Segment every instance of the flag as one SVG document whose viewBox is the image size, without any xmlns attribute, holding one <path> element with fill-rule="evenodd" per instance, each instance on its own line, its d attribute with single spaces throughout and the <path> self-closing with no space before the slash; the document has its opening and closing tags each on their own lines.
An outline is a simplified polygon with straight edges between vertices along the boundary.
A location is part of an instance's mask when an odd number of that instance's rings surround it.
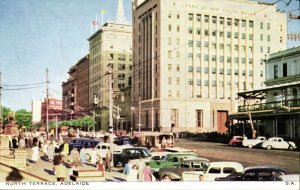
<svg viewBox="0 0 300 190">
<path fill-rule="evenodd" d="M 93 26 L 97 26 L 98 24 L 98 22 L 96 21 L 92 21 L 91 25 Z"/>
<path fill-rule="evenodd" d="M 103 15 L 107 14 L 107 10 L 103 9 L 102 10 L 102 15 Z"/>
</svg>

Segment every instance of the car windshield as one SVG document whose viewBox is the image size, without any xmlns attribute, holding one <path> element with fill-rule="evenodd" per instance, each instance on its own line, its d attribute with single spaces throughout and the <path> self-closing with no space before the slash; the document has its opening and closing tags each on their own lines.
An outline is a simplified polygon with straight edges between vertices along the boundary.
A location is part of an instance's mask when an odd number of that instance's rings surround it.
<svg viewBox="0 0 300 190">
<path fill-rule="evenodd" d="M 175 155 L 177 156 L 169 155 L 166 156 L 161 160 L 165 162 L 169 160 L 172 160 L 172 157 L 177 157 L 184 160 L 187 159 L 195 159 L 199 158 L 195 155 L 191 155 L 193 154 L 189 155 Z"/>
</svg>

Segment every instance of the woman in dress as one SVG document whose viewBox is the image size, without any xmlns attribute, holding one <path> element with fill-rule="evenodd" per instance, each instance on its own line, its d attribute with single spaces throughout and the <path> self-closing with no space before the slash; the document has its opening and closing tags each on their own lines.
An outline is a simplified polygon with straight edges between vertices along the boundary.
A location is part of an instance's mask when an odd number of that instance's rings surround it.
<svg viewBox="0 0 300 190">
<path fill-rule="evenodd" d="M 127 176 L 127 181 L 138 181 L 138 167 L 135 165 L 134 164 L 132 168 Z"/>
<path fill-rule="evenodd" d="M 151 182 L 152 181 L 152 177 L 151 173 L 152 175 L 151 170 L 149 164 L 150 163 L 146 163 L 146 167 L 145 165 L 143 172 L 144 180 L 146 182 Z"/>
<path fill-rule="evenodd" d="M 39 150 L 37 144 L 34 144 L 34 147 L 32 149 L 32 155 L 31 160 L 35 163 L 38 161 L 39 157 Z"/>
<path fill-rule="evenodd" d="M 52 162 L 52 161 L 54 157 L 54 152 L 55 146 L 54 148 L 53 143 L 50 143 L 47 149 L 48 161 L 51 162 Z"/>
</svg>

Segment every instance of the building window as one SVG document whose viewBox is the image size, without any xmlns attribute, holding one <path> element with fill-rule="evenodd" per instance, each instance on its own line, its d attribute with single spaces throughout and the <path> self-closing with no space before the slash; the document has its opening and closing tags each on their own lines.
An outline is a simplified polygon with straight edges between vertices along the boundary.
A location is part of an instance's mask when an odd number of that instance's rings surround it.
<svg viewBox="0 0 300 190">
<path fill-rule="evenodd" d="M 193 53 L 188 53 L 188 58 L 191 59 L 193 58 Z"/>
<path fill-rule="evenodd" d="M 199 66 L 196 67 L 196 72 L 199 73 L 201 72 L 201 67 Z"/>
<path fill-rule="evenodd" d="M 209 16 L 207 15 L 205 15 L 204 18 L 205 23 L 208 23 L 209 21 Z"/>
<path fill-rule="evenodd" d="M 245 64 L 246 62 L 246 58 L 244 57 L 242 57 L 242 64 Z"/>
<path fill-rule="evenodd" d="M 274 68 L 274 79 L 278 78 L 278 65 L 275 65 Z"/>
<path fill-rule="evenodd" d="M 201 41 L 196 41 L 196 47 L 201 47 Z"/>
<path fill-rule="evenodd" d="M 260 53 L 263 53 L 263 46 L 260 46 Z"/>
<path fill-rule="evenodd" d="M 201 55 L 202 54 L 198 53 L 196 54 L 196 58 L 200 60 L 201 59 Z"/>
<path fill-rule="evenodd" d="M 249 21 L 249 27 L 252 28 L 253 28 L 253 21 Z"/>
<path fill-rule="evenodd" d="M 208 74 L 209 70 L 209 68 L 208 67 L 204 67 L 204 73 L 207 74 Z"/>
<path fill-rule="evenodd" d="M 250 70 L 249 72 L 249 76 L 253 76 L 253 70 Z"/>
<path fill-rule="evenodd" d="M 212 80 L 212 86 L 216 86 L 216 80 Z"/>
<path fill-rule="evenodd" d="M 238 32 L 235 32 L 234 34 L 234 38 L 238 39 Z"/>
<path fill-rule="evenodd" d="M 260 72 L 260 76 L 263 77 L 264 71 L 261 70 Z"/>
<path fill-rule="evenodd" d="M 118 75 L 118 79 L 121 80 L 125 80 L 125 74 L 123 73 L 119 73 Z"/>
<path fill-rule="evenodd" d="M 168 84 L 171 85 L 172 83 L 172 77 L 168 77 Z"/>
<path fill-rule="evenodd" d="M 193 79 L 189 79 L 188 81 L 188 85 L 193 85 Z"/>
<path fill-rule="evenodd" d="M 199 29 L 196 29 L 196 33 L 197 35 L 201 35 L 201 29 L 197 28 Z"/>
<path fill-rule="evenodd" d="M 201 22 L 201 15 L 199 14 L 197 14 L 196 17 L 197 22 Z"/>
<path fill-rule="evenodd" d="M 237 51 L 238 51 L 238 45 L 234 45 L 234 50 Z"/>
<path fill-rule="evenodd" d="M 209 44 L 206 40 L 204 43 L 204 47 L 208 48 L 209 46 Z"/>
<path fill-rule="evenodd" d="M 188 72 L 193 72 L 193 66 L 189 66 L 188 68 Z"/>
<path fill-rule="evenodd" d="M 249 40 L 253 40 L 253 34 L 249 34 Z"/>
<path fill-rule="evenodd" d="M 209 56 L 210 55 L 206 54 L 204 56 L 204 61 L 209 61 Z"/>
<path fill-rule="evenodd" d="M 120 64 L 119 62 L 118 66 L 118 70 L 125 70 L 126 66 L 125 64 Z"/>
<path fill-rule="evenodd" d="M 177 91 L 177 95 L 176 93 L 177 98 L 180 98 L 180 91 Z"/>
<path fill-rule="evenodd" d="M 232 25 L 232 19 L 231 18 L 227 18 L 227 25 L 230 26 Z"/>
<path fill-rule="evenodd" d="M 193 40 L 189 40 L 188 42 L 188 46 L 191 47 L 193 47 Z"/>
<path fill-rule="evenodd" d="M 242 20 L 242 27 L 246 27 L 246 20 Z"/>
<path fill-rule="evenodd" d="M 170 90 L 168 90 L 168 97 L 172 97 L 172 91 Z"/>
<path fill-rule="evenodd" d="M 124 54 L 118 54 L 118 60 L 123 61 L 127 60 L 126 59 L 126 55 Z"/>
<path fill-rule="evenodd" d="M 270 35 L 267 35 L 267 41 L 270 42 Z"/>
<path fill-rule="evenodd" d="M 201 80 L 199 79 L 196 80 L 197 86 L 201 86 Z"/>
<path fill-rule="evenodd" d="M 270 53 L 271 52 L 270 47 L 267 47 L 267 53 Z"/>
<path fill-rule="evenodd" d="M 176 57 L 179 58 L 180 58 L 180 51 L 176 51 Z"/>
<path fill-rule="evenodd" d="M 219 49 L 222 49 L 220 50 L 224 49 L 224 44 L 219 44 Z"/>
<path fill-rule="evenodd" d="M 224 56 L 219 56 L 219 62 L 224 62 Z"/>
<path fill-rule="evenodd" d="M 168 58 L 172 58 L 172 52 L 170 51 L 168 51 Z"/>
<path fill-rule="evenodd" d="M 168 26 L 168 30 L 171 31 L 172 29 L 172 25 L 170 23 Z"/>
<path fill-rule="evenodd" d="M 203 127 L 203 110 L 196 110 L 196 127 Z"/>
<path fill-rule="evenodd" d="M 260 34 L 260 41 L 263 41 L 263 34 Z"/>
<path fill-rule="evenodd" d="M 170 36 L 168 39 L 168 45 L 171 45 L 172 43 L 172 38 Z"/>
<path fill-rule="evenodd" d="M 177 77 L 176 82 L 177 85 L 180 85 L 180 79 L 181 78 Z"/>
<path fill-rule="evenodd" d="M 234 23 L 235 26 L 239 26 L 239 21 L 240 20 L 236 19 L 235 18 Z"/>
<path fill-rule="evenodd" d="M 284 42 L 283 41 L 283 38 L 281 36 L 280 38 L 280 43 Z"/>
<path fill-rule="evenodd" d="M 193 14 L 191 13 L 188 14 L 188 19 L 189 21 L 193 21 Z"/>
<path fill-rule="evenodd" d="M 212 23 L 214 23 L 215 24 L 217 20 L 216 16 L 213 16 L 212 19 Z"/>
<path fill-rule="evenodd" d="M 168 64 L 168 71 L 171 71 L 172 69 L 172 65 L 170 64 Z"/>
<path fill-rule="evenodd" d="M 231 57 L 229 55 L 227 58 L 227 63 L 231 63 Z"/>
<path fill-rule="evenodd" d="M 270 30 L 270 23 L 267 23 L 267 30 Z"/>
<path fill-rule="evenodd" d="M 231 38 L 231 32 L 227 32 L 227 38 Z"/>
<path fill-rule="evenodd" d="M 209 81 L 207 80 L 204 81 L 204 86 L 209 86 Z"/>
<path fill-rule="evenodd" d="M 238 57 L 234 57 L 234 63 L 238 63 Z"/>
<path fill-rule="evenodd" d="M 224 23 L 224 17 L 220 17 L 219 20 L 219 22 L 222 26 Z"/>
<path fill-rule="evenodd" d="M 209 35 L 209 31 L 207 30 L 204 31 L 205 36 L 208 36 Z"/>
<path fill-rule="evenodd" d="M 191 27 L 189 27 L 188 32 L 189 34 L 193 34 L 193 28 Z"/>
<path fill-rule="evenodd" d="M 224 36 L 224 32 L 220 31 L 219 34 L 220 37 L 223 37 Z"/>
<path fill-rule="evenodd" d="M 253 59 L 251 58 L 249 58 L 249 64 L 252 64 L 253 63 Z"/>
<path fill-rule="evenodd" d="M 287 63 L 284 63 L 283 66 L 283 77 L 287 77 Z"/>
<path fill-rule="evenodd" d="M 168 15 L 168 18 L 171 18 L 172 16 L 172 14 L 170 12 Z"/>
<path fill-rule="evenodd" d="M 176 69 L 179 73 L 180 71 L 180 65 L 177 65 Z"/>
<path fill-rule="evenodd" d="M 224 73 L 224 68 L 220 68 L 219 70 L 219 74 L 223 75 Z"/>
<path fill-rule="evenodd" d="M 177 25 L 177 32 L 180 32 L 180 27 L 181 26 Z"/>
<path fill-rule="evenodd" d="M 212 68 L 212 74 L 216 74 L 216 68 Z"/>
<path fill-rule="evenodd" d="M 245 39 L 246 37 L 245 33 L 242 33 L 242 39 Z"/>
<path fill-rule="evenodd" d="M 263 22 L 260 22 L 260 29 L 263 29 Z"/>
<path fill-rule="evenodd" d="M 231 75 L 231 69 L 227 69 L 227 75 Z"/>
</svg>

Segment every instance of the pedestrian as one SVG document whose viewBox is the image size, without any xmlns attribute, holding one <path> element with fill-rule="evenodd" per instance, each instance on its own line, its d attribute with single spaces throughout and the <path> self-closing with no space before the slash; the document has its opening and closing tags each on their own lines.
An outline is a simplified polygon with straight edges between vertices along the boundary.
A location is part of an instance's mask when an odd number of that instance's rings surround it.
<svg viewBox="0 0 300 190">
<path fill-rule="evenodd" d="M 80 156 L 78 151 L 77 148 L 73 148 L 70 154 L 69 159 L 71 163 L 74 163 L 78 166 L 80 162 Z"/>
<path fill-rule="evenodd" d="M 111 151 L 108 151 L 106 154 L 106 171 L 110 171 L 111 169 L 112 154 Z"/>
<path fill-rule="evenodd" d="M 12 147 L 15 149 L 19 148 L 18 147 L 18 141 L 15 135 L 12 139 Z"/>
<path fill-rule="evenodd" d="M 69 154 L 69 144 L 65 142 L 63 145 L 63 151 L 66 156 Z"/>
<path fill-rule="evenodd" d="M 85 144 L 80 151 L 80 157 L 81 165 L 85 164 L 86 162 L 86 151 Z"/>
<path fill-rule="evenodd" d="M 105 177 L 105 167 L 106 159 L 104 158 L 101 159 L 103 160 L 100 159 L 97 164 L 97 169 L 98 171 L 102 171 L 102 177 Z"/>
<path fill-rule="evenodd" d="M 53 173 L 55 173 L 55 170 L 56 166 L 60 164 L 60 160 L 62 160 L 62 156 L 58 153 L 55 152 L 55 154 L 53 160 Z"/>
<path fill-rule="evenodd" d="M 127 181 L 138 181 L 138 167 L 135 165 L 133 165 L 132 169 L 130 171 L 127 176 Z"/>
<path fill-rule="evenodd" d="M 165 135 L 162 139 L 161 147 L 164 148 L 166 148 L 167 144 L 167 139 L 166 141 Z"/>
<path fill-rule="evenodd" d="M 171 137 L 167 139 L 167 147 L 169 148 L 173 147 L 173 143 Z"/>
<path fill-rule="evenodd" d="M 143 181 L 144 179 L 144 174 L 145 162 L 143 161 L 144 160 L 140 158 L 138 162 L 138 166 L 137 164 L 138 170 L 138 177 L 139 181 Z"/>
<path fill-rule="evenodd" d="M 33 146 L 33 140 L 31 136 L 28 138 L 28 148 L 32 148 Z"/>
<path fill-rule="evenodd" d="M 166 182 L 170 182 L 171 180 L 170 176 L 167 174 L 166 174 L 162 176 L 161 181 Z"/>
<path fill-rule="evenodd" d="M 42 151 L 44 154 L 45 159 L 48 160 L 49 158 L 48 157 L 48 153 L 47 148 L 48 150 L 48 146 L 47 142 L 46 142 L 42 144 Z"/>
<path fill-rule="evenodd" d="M 54 157 L 54 153 L 55 147 L 54 149 L 53 143 L 50 143 L 48 147 L 47 148 L 48 161 L 51 162 L 53 161 Z"/>
<path fill-rule="evenodd" d="M 202 174 L 200 174 L 199 177 L 199 181 L 204 181 L 205 179 L 204 175 Z"/>
<path fill-rule="evenodd" d="M 96 166 L 97 157 L 97 153 L 94 146 L 93 145 L 91 152 L 90 151 L 91 160 L 91 164 L 94 166 Z"/>
<path fill-rule="evenodd" d="M 36 163 L 38 161 L 39 157 L 39 150 L 37 144 L 38 143 L 34 144 L 33 148 L 32 149 L 32 155 L 31 160 L 34 162 L 32 163 Z"/>
<path fill-rule="evenodd" d="M 25 148 L 26 150 L 26 146 L 25 139 L 23 137 L 19 140 L 19 148 L 24 150 Z"/>
<path fill-rule="evenodd" d="M 63 159 L 60 159 L 59 162 L 59 166 L 58 164 L 55 168 L 55 172 L 54 172 L 57 179 L 57 181 L 63 182 L 63 180 L 64 182 L 66 178 L 67 180 L 68 174 L 68 169 L 67 169 L 65 165 L 64 167 L 63 160 Z"/>
<path fill-rule="evenodd" d="M 146 163 L 144 168 L 143 171 L 143 177 L 144 177 L 143 181 L 145 182 L 149 182 L 153 181 L 152 177 L 152 173 L 150 168 L 149 163 Z"/>
<path fill-rule="evenodd" d="M 132 168 L 133 167 L 132 162 L 130 159 L 127 164 L 126 162 L 123 172 L 123 174 L 128 175 L 130 172 Z"/>
</svg>

